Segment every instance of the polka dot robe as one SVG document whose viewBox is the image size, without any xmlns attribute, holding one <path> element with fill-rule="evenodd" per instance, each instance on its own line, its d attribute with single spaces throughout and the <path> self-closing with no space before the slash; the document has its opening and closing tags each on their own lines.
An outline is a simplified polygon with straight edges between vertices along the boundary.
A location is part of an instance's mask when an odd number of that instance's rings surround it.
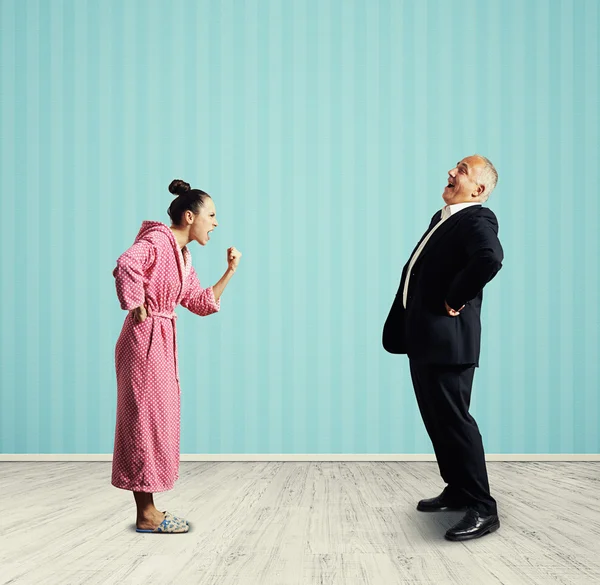
<svg viewBox="0 0 600 585">
<path fill-rule="evenodd" d="M 180 391 L 177 355 L 175 307 L 179 304 L 198 315 L 205 316 L 220 310 L 220 302 L 215 301 L 212 287 L 203 290 L 191 262 L 191 255 L 187 247 L 180 249 L 169 227 L 162 223 L 145 221 L 132 247 L 120 256 L 113 274 L 116 282 L 116 289 L 121 308 L 128 311 L 145 304 L 149 315 L 143 323 L 136 323 L 129 312 L 126 317 L 115 350 L 115 360 L 117 380 L 117 402 L 116 425 L 111 485 L 128 490 L 153 493 L 171 489 L 178 476 L 180 437 Z"/>
</svg>

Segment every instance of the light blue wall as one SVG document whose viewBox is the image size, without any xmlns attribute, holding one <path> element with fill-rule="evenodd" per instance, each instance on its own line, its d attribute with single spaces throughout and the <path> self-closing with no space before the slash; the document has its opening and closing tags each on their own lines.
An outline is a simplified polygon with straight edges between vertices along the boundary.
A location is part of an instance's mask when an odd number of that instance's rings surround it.
<svg viewBox="0 0 600 585">
<path fill-rule="evenodd" d="M 384 353 L 380 334 L 409 253 L 439 206 L 447 172 L 462 156 L 480 151 L 496 164 L 501 179 L 488 204 L 498 215 L 505 266 L 485 292 L 482 361 L 476 374 L 472 405 L 489 453 L 597 453 L 599 449 L 599 234 L 598 110 L 599 6 L 597 0 L 549 1 L 238 0 L 212 1 L 1 1 L 1 342 L 0 453 L 111 453 L 113 446 L 116 394 L 113 353 L 124 315 L 118 306 L 111 271 L 144 219 L 167 220 L 168 182 L 180 177 L 214 195 L 220 226 L 205 249 L 192 244 L 193 262 L 205 287 L 216 282 L 225 269 L 225 248 L 235 244 L 243 253 L 242 265 L 224 295 L 221 314 L 202 319 L 178 309 L 182 382 L 182 453 L 431 453 L 413 395 L 406 358 Z"/>
</svg>

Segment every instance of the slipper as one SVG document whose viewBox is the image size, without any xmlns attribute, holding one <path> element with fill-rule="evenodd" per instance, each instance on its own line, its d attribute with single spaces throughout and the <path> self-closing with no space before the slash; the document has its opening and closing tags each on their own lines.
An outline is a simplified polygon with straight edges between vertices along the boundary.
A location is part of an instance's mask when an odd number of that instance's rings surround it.
<svg viewBox="0 0 600 585">
<path fill-rule="evenodd" d="M 184 521 L 180 519 L 175 520 L 173 516 L 165 512 L 165 518 L 157 528 L 153 529 L 140 529 L 136 527 L 136 532 L 143 533 L 186 533 L 189 529 L 189 525 Z"/>
<path fill-rule="evenodd" d="M 169 517 L 169 518 L 179 522 L 187 524 L 189 527 L 189 522 L 185 519 L 178 517 L 174 515 L 168 511 L 164 511 L 165 517 Z"/>
</svg>

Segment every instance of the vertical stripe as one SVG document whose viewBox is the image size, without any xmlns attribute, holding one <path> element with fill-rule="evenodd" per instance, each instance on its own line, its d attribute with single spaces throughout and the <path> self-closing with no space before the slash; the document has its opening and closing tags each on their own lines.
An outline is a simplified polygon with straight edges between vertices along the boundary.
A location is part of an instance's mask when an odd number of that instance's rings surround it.
<svg viewBox="0 0 600 585">
<path fill-rule="evenodd" d="M 99 45 L 100 10 L 97 2 L 90 1 L 82 18 L 86 21 L 86 37 L 80 51 L 86 55 L 86 65 L 81 81 L 87 87 L 86 116 L 87 138 L 82 139 L 87 142 L 87 157 L 88 165 L 86 173 L 85 184 L 94 185 L 96 194 L 100 179 L 100 134 L 101 130 L 100 103 L 105 88 L 99 81 L 99 60 L 101 51 Z M 100 416 L 101 392 L 90 391 L 101 378 L 102 372 L 99 359 L 101 343 L 103 339 L 101 333 L 101 316 L 97 310 L 87 312 L 87 352 L 84 363 L 88 363 L 83 380 L 82 394 L 87 398 L 83 415 L 86 438 L 84 451 L 88 453 L 100 452 L 99 437 L 105 421 Z M 78 221 L 85 227 L 85 234 L 82 238 L 90 241 L 89 250 L 83 262 L 99 268 L 102 264 L 101 248 L 98 244 L 104 234 L 102 227 L 108 221 L 104 221 L 104 206 L 98 206 L 98 197 L 80 197 L 85 203 L 85 209 Z M 79 294 L 90 307 L 98 307 L 101 303 L 102 283 L 106 281 L 105 275 L 108 271 L 90 271 L 85 287 Z"/>
<path fill-rule="evenodd" d="M 559 291 L 557 299 L 561 308 L 559 333 L 560 345 L 560 366 L 559 383 L 561 390 L 558 405 L 560 409 L 560 434 L 557 438 L 560 452 L 573 452 L 573 406 L 575 398 L 573 356 L 573 310 L 574 262 L 576 258 L 574 252 L 573 215 L 573 204 L 565 197 L 560 197 L 558 209 L 561 221 L 560 234 L 560 248 L 558 260 L 561 267 Z M 558 14 L 560 25 L 560 64 L 559 83 L 560 113 L 558 118 L 560 127 L 559 156 L 560 173 L 559 188 L 561 193 L 567 193 L 572 187 L 572 177 L 568 169 L 574 168 L 573 111 L 573 2 L 561 2 Z"/>
<path fill-rule="evenodd" d="M 343 419 L 347 402 L 342 374 L 342 354 L 344 313 L 342 309 L 343 287 L 342 259 L 341 254 L 337 257 L 332 252 L 338 248 L 342 240 L 344 195 L 341 191 L 341 178 L 345 170 L 341 159 L 343 119 L 341 114 L 343 100 L 347 99 L 342 88 L 342 74 L 344 65 L 342 49 L 343 3 L 333 1 L 330 13 L 328 34 L 330 50 L 329 55 L 329 74 L 331 82 L 328 95 L 331 106 L 329 120 L 328 136 L 330 171 L 331 223 L 328 232 L 329 238 L 323 253 L 332 255 L 328 283 L 332 291 L 329 315 L 331 326 L 331 342 L 332 346 L 330 371 L 331 397 L 329 453 L 343 452 L 344 446 L 343 428 L 340 423 Z"/>
<path fill-rule="evenodd" d="M 582 161 L 587 180 L 584 191 L 586 195 L 583 217 L 583 242 L 577 251 L 583 265 L 582 270 L 584 274 L 581 289 L 574 291 L 575 306 L 579 308 L 582 321 L 578 333 L 581 349 L 578 353 L 584 360 L 581 376 L 575 390 L 581 397 L 579 404 L 579 412 L 583 411 L 578 420 L 584 421 L 584 425 L 576 424 L 575 428 L 579 431 L 577 437 L 583 444 L 582 453 L 596 453 L 600 451 L 600 401 L 598 397 L 600 341 L 600 323 L 598 301 L 600 288 L 598 258 L 600 247 L 600 232 L 598 228 L 600 209 L 595 193 L 600 177 L 597 162 L 599 154 L 598 147 L 600 136 L 600 119 L 598 105 L 599 37 L 598 24 L 600 20 L 600 12 L 597 2 L 590 0 L 584 4 L 584 46 L 582 91 L 577 92 L 583 96 L 583 130 L 582 142 L 583 146 Z M 582 218 L 576 213 L 574 219 L 578 224 Z"/>
<path fill-rule="evenodd" d="M 76 217 L 74 210 L 77 195 L 76 184 L 76 154 L 78 150 L 75 140 L 75 107 L 76 103 L 75 58 L 77 51 L 75 40 L 75 17 L 73 3 L 67 0 L 64 5 L 62 28 L 62 61 L 59 65 L 62 69 L 57 77 L 62 81 L 63 113 L 61 156 L 62 165 L 61 172 L 62 200 L 64 235 L 64 246 L 60 251 L 64 268 L 63 277 L 73 271 L 77 265 L 76 246 L 74 242 Z M 64 364 L 61 395 L 62 417 L 62 445 L 65 452 L 81 452 L 82 437 L 78 433 L 79 426 L 74 425 L 76 416 L 73 406 L 74 395 L 76 394 L 74 372 L 77 364 L 75 354 L 77 342 L 74 325 L 81 317 L 75 314 L 78 308 L 76 303 L 77 287 L 77 278 L 69 278 L 70 286 L 64 288 L 61 299 L 63 320 L 62 324 L 64 340 L 60 353 L 56 351 L 56 359 L 62 359 Z M 82 241 L 82 249 L 85 250 L 85 245 Z"/>
<path fill-rule="evenodd" d="M 91 353 L 93 365 L 88 388 L 92 395 L 93 412 L 88 432 L 93 438 L 94 452 L 109 453 L 113 451 L 116 404 L 116 378 L 114 366 L 114 348 L 124 315 L 117 303 L 112 273 L 118 253 L 116 249 L 126 245 L 126 240 L 114 236 L 120 232 L 115 224 L 121 214 L 119 208 L 120 199 L 112 194 L 120 191 L 114 183 L 115 165 L 113 160 L 116 144 L 120 142 L 118 128 L 114 123 L 120 103 L 118 77 L 115 65 L 121 54 L 119 47 L 119 30 L 113 23 L 120 15 L 114 3 L 109 3 L 100 10 L 97 3 L 88 15 L 88 27 L 94 30 L 94 44 L 91 48 L 97 67 L 90 70 L 90 79 L 97 104 L 94 115 L 95 149 L 95 180 L 89 184 L 95 185 L 92 201 L 95 239 L 91 247 L 94 253 L 90 262 L 94 266 L 93 279 L 96 297 L 90 305 L 95 308 L 92 312 L 95 334 L 94 349 Z M 107 320 L 105 311 L 98 309 L 104 306 L 110 306 L 113 317 Z"/>
<path fill-rule="evenodd" d="M 514 348 L 517 354 L 518 361 L 516 365 L 519 375 L 514 377 L 514 384 L 527 389 L 534 395 L 538 381 L 536 369 L 533 365 L 540 359 L 542 349 L 540 345 L 543 341 L 539 333 L 539 326 L 527 327 L 528 316 L 532 319 L 536 314 L 540 292 L 540 281 L 536 274 L 539 267 L 538 258 L 533 254 L 522 254 L 519 273 L 522 281 L 529 280 L 530 294 L 524 295 L 523 302 L 519 304 L 519 312 L 514 316 L 519 320 L 518 343 Z M 520 128 L 519 143 L 519 161 L 520 183 L 527 184 L 530 169 L 537 154 L 537 136 L 540 129 L 537 124 L 537 111 L 540 107 L 537 92 L 528 92 L 522 91 L 523 105 L 518 122 Z M 529 33 L 536 28 L 537 12 L 533 3 L 527 3 L 523 5 L 520 30 L 523 40 L 519 85 L 523 88 L 536 84 L 536 36 Z M 524 400 L 519 396 L 514 412 L 518 414 L 517 423 L 518 427 L 513 434 L 513 451 L 520 449 L 519 442 L 534 446 L 536 438 L 535 430 L 539 421 L 538 412 L 539 405 L 534 399 Z M 527 217 L 537 217 L 540 205 L 536 200 L 534 188 L 528 186 L 527 211 L 523 214 L 518 205 L 512 206 L 511 222 L 522 236 L 522 249 L 537 249 L 537 234 L 532 230 L 527 229 Z M 500 235 L 504 234 L 503 227 Z"/>
<path fill-rule="evenodd" d="M 380 297 L 386 290 L 379 263 L 370 260 L 378 255 L 381 211 L 380 182 L 378 165 L 381 131 L 384 111 L 381 106 L 380 78 L 384 75 L 389 75 L 381 58 L 381 45 L 390 39 L 380 40 L 381 13 L 388 7 L 378 4 L 370 6 L 364 1 L 360 6 L 360 14 L 355 20 L 355 35 L 364 35 L 362 47 L 364 58 L 358 61 L 362 70 L 361 89 L 357 93 L 359 108 L 358 138 L 355 145 L 355 160 L 364 161 L 364 170 L 357 178 L 357 191 L 362 204 L 357 207 L 355 232 L 358 249 L 357 270 L 354 281 L 356 293 L 354 310 L 360 317 L 357 335 L 357 355 L 355 371 L 356 396 L 355 423 L 357 429 L 354 449 L 368 453 L 379 452 L 380 395 L 383 390 L 379 378 L 382 354 L 380 330 L 382 326 Z M 378 67 L 369 67 L 370 63 L 377 63 Z M 385 303 L 389 302 L 389 297 L 384 295 Z M 365 310 L 355 308 L 357 304 Z"/>
<path fill-rule="evenodd" d="M 314 0 L 308 0 L 304 14 L 305 26 L 303 36 L 305 59 L 305 82 L 303 90 L 305 105 L 304 139 L 301 145 L 305 162 L 304 169 L 299 170 L 305 178 L 299 186 L 305 195 L 298 197 L 305 209 L 305 224 L 302 231 L 303 253 L 303 279 L 298 283 L 303 295 L 306 333 L 304 345 L 306 354 L 304 380 L 305 391 L 301 393 L 302 407 L 305 419 L 304 426 L 305 441 L 301 449 L 307 452 L 317 453 L 321 451 L 323 439 L 320 430 L 329 418 L 330 412 L 325 393 L 318 392 L 320 384 L 314 384 L 321 374 L 319 367 L 319 352 L 327 321 L 319 319 L 321 303 L 320 294 L 324 292 L 319 275 L 319 263 L 315 261 L 321 249 L 319 236 L 322 229 L 329 229 L 322 225 L 323 215 L 329 196 L 322 188 L 323 168 L 320 163 L 319 148 L 314 138 L 320 135 L 319 110 L 321 105 L 322 77 L 319 73 L 321 56 L 319 40 L 319 22 L 311 16 L 320 5 Z M 316 403 L 323 403 L 324 409 L 314 407 Z M 315 293 L 319 290 L 318 303 Z"/>
<path fill-rule="evenodd" d="M 21 98 L 15 112 L 15 124 L 18 129 L 15 138 L 15 188 L 12 195 L 18 199 L 19 194 L 26 194 L 31 185 L 27 173 L 29 145 L 31 138 L 31 127 L 27 121 L 31 108 L 30 85 L 27 72 L 29 55 L 21 40 L 29 35 L 32 24 L 29 19 L 28 6 L 24 4 L 17 6 L 16 12 L 18 36 L 15 63 L 16 72 L 15 79 L 16 91 Z M 19 296 L 17 306 L 22 317 L 19 322 L 19 327 L 15 329 L 15 384 L 22 389 L 17 395 L 15 414 L 18 420 L 23 420 L 23 425 L 15 425 L 15 444 L 16 452 L 27 452 L 36 446 L 32 444 L 35 439 L 36 433 L 35 424 L 38 416 L 34 405 L 29 413 L 30 406 L 34 403 L 34 394 L 38 390 L 31 385 L 36 381 L 31 379 L 31 373 L 35 374 L 35 365 L 32 361 L 32 369 L 27 367 L 28 361 L 31 357 L 27 347 L 27 330 L 32 320 L 24 311 L 31 296 L 29 292 Z M 32 271 L 27 266 L 29 256 L 28 247 L 32 244 L 28 242 L 18 242 L 15 252 L 15 285 L 22 287 L 22 291 L 28 291 L 29 280 Z M 23 207 L 18 206 L 18 217 L 22 217 Z M 15 238 L 19 235 L 15 230 Z"/>
<path fill-rule="evenodd" d="M 44 19 L 48 27 L 47 57 L 49 61 L 48 120 L 50 131 L 46 156 L 48 163 L 46 181 L 48 190 L 47 197 L 52 197 L 53 204 L 47 207 L 47 232 L 50 237 L 49 241 L 40 240 L 40 254 L 46 250 L 48 277 L 44 280 L 47 293 L 39 298 L 43 304 L 41 311 L 45 316 L 48 334 L 47 360 L 49 365 L 46 390 L 41 393 L 45 398 L 40 402 L 44 420 L 42 428 L 42 439 L 49 453 L 69 452 L 73 447 L 72 439 L 67 442 L 63 431 L 65 426 L 64 403 L 66 391 L 65 376 L 69 360 L 65 359 L 65 320 L 67 315 L 64 300 L 68 290 L 64 283 L 66 270 L 65 254 L 68 231 L 65 219 L 64 197 L 65 189 L 63 156 L 65 147 L 64 128 L 65 115 L 63 74 L 64 64 L 64 20 L 65 2 L 56 2 L 49 11 L 49 18 Z"/>
<path fill-rule="evenodd" d="M 291 251 L 294 262 L 286 262 L 283 255 L 278 268 L 276 264 L 271 268 L 282 280 L 281 298 L 286 300 L 282 307 L 282 341 L 284 345 L 281 358 L 282 376 L 282 411 L 280 415 L 284 423 L 283 428 L 282 452 L 295 452 L 297 438 L 301 431 L 301 423 L 294 413 L 296 398 L 299 388 L 294 375 L 300 368 L 293 365 L 296 361 L 296 353 L 301 347 L 299 339 L 301 332 L 294 328 L 298 324 L 299 296 L 295 289 L 294 275 L 295 261 L 295 235 L 299 227 L 299 219 L 294 216 L 295 207 L 294 198 L 298 195 L 294 181 L 294 157 L 296 153 L 296 143 L 294 131 L 294 114 L 296 102 L 295 88 L 294 49 L 296 34 L 294 27 L 294 4 L 283 1 L 280 8 L 281 44 L 278 49 L 281 53 L 280 70 L 275 73 L 280 76 L 281 92 L 280 102 L 281 132 L 277 145 L 281 154 L 280 162 L 282 183 L 280 192 L 285 194 L 282 200 L 280 221 L 284 230 L 277 245 Z"/>
<path fill-rule="evenodd" d="M 17 175 L 17 136 L 23 124 L 18 103 L 23 94 L 17 83 L 24 67 L 17 50 L 17 29 L 20 33 L 20 21 L 14 3 L 2 2 L 0 6 L 2 29 L 0 37 L 0 58 L 2 66 L 0 70 L 1 96 L 0 121 L 1 126 L 0 173 L 0 183 L 2 187 L 2 213 L 0 217 L 0 239 L 2 250 L 0 257 L 0 273 L 3 285 L 1 290 L 0 317 L 1 360 L 0 377 L 0 451 L 11 453 L 21 452 L 17 439 L 17 428 L 25 424 L 26 413 L 18 410 L 20 397 L 26 390 L 21 379 L 17 378 L 17 334 L 22 322 L 18 316 L 22 307 L 16 303 L 20 300 L 22 264 L 16 260 L 19 243 L 17 236 L 17 209 L 22 215 L 22 208 L 18 203 L 22 202 L 23 193 Z"/>
<path fill-rule="evenodd" d="M 89 238 L 89 199 L 83 195 L 83 186 L 88 184 L 91 167 L 89 156 L 91 151 L 89 128 L 92 118 L 89 112 L 89 90 L 87 82 L 88 60 L 88 24 L 86 16 L 89 9 L 90 0 L 82 0 L 72 4 L 74 27 L 73 43 L 75 51 L 73 69 L 74 86 L 73 130 L 72 140 L 75 147 L 73 154 L 73 166 L 68 172 L 74 186 L 71 190 L 71 216 L 69 229 L 71 236 L 69 244 L 73 249 L 72 258 L 76 276 L 74 280 L 73 295 L 70 304 L 71 315 L 70 330 L 74 343 L 71 368 L 73 382 L 69 389 L 69 397 L 72 432 L 79 438 L 77 452 L 88 452 L 89 446 L 86 431 L 90 392 L 87 388 L 87 374 L 90 358 L 89 350 L 90 346 L 89 339 L 94 333 L 88 314 L 89 301 L 93 294 L 89 292 L 91 274 L 89 270 L 76 270 L 90 262 L 88 246 L 83 243 Z"/>
<path fill-rule="evenodd" d="M 549 153 L 554 137 L 550 137 L 554 126 L 551 114 L 550 91 L 550 79 L 555 73 L 552 61 L 549 57 L 550 44 L 553 37 L 550 30 L 549 11 L 542 7 L 537 11 L 534 26 L 537 50 L 535 60 L 536 135 L 536 146 L 532 158 L 536 179 L 532 187 L 536 194 L 535 216 L 536 220 L 533 236 L 535 238 L 536 264 L 534 289 L 536 302 L 532 327 L 536 334 L 535 388 L 530 398 L 536 404 L 536 436 L 532 446 L 538 452 L 544 453 L 551 452 L 549 441 L 552 426 L 550 420 L 550 406 L 555 398 L 552 394 L 553 365 L 555 361 L 550 349 L 556 339 L 556 320 L 554 303 L 551 303 L 551 296 L 555 294 L 556 288 L 552 280 L 548 276 L 551 270 L 556 270 L 551 251 L 552 233 L 549 222 L 551 215 L 556 215 L 556 205 L 551 197 L 546 198 L 543 194 L 549 194 L 560 170 L 551 164 Z"/>
<path fill-rule="evenodd" d="M 312 303 L 318 321 L 312 325 L 316 338 L 316 356 L 311 383 L 313 400 L 318 396 L 318 409 L 313 403 L 312 408 L 318 421 L 317 435 L 318 447 L 317 452 L 326 453 L 331 449 L 333 412 L 338 408 L 332 396 L 333 389 L 331 369 L 337 336 L 336 326 L 332 324 L 331 309 L 335 293 L 332 289 L 331 274 L 337 258 L 334 254 L 322 252 L 330 249 L 330 235 L 337 218 L 337 207 L 332 198 L 332 143 L 333 139 L 331 118 L 335 106 L 332 102 L 331 91 L 337 80 L 332 79 L 331 48 L 329 37 L 332 3 L 319 4 L 320 19 L 316 19 L 316 35 L 311 44 L 315 47 L 317 61 L 311 62 L 316 72 L 316 86 L 311 93 L 316 104 L 316 126 L 306 148 L 316 153 L 316 174 L 307 197 L 314 212 L 315 228 L 315 252 L 311 257 L 317 277 L 304 285 L 305 293 Z"/>
<path fill-rule="evenodd" d="M 374 90 L 377 96 L 377 104 L 380 114 L 376 130 L 379 140 L 373 140 L 374 151 L 369 158 L 369 163 L 372 169 L 373 183 L 368 186 L 368 198 L 378 202 L 378 213 L 374 213 L 372 219 L 376 230 L 368 232 L 375 249 L 372 255 L 369 248 L 368 258 L 379 274 L 380 294 L 373 297 L 372 302 L 377 318 L 370 317 L 374 331 L 378 362 L 378 377 L 372 377 L 369 371 L 369 403 L 375 412 L 369 417 L 375 420 L 373 432 L 372 447 L 367 447 L 368 452 L 380 452 L 385 449 L 393 449 L 390 443 L 391 422 L 397 420 L 398 413 L 391 413 L 390 396 L 400 390 L 392 384 L 389 364 L 397 364 L 398 360 L 381 349 L 381 331 L 394 297 L 399 276 L 392 273 L 399 270 L 400 262 L 397 251 L 391 245 L 392 233 L 386 218 L 391 192 L 391 164 L 390 145 L 391 137 L 390 122 L 392 106 L 390 97 L 392 74 L 392 46 L 391 1 L 385 0 L 379 4 L 377 23 L 373 25 L 377 33 L 372 37 L 377 44 L 374 53 L 378 67 L 369 66 L 369 73 L 375 76 L 379 73 Z M 371 260 L 379 254 L 388 259 L 388 263 Z M 366 294 L 370 293 L 370 284 L 366 281 L 363 285 Z"/>
<path fill-rule="evenodd" d="M 511 6 L 511 33 L 513 40 L 510 44 L 509 60 L 514 64 L 510 72 L 510 85 L 516 89 L 507 94 L 503 104 L 503 117 L 509 121 L 510 136 L 514 137 L 511 150 L 513 159 L 507 171 L 509 175 L 521 184 L 525 183 L 525 173 L 527 158 L 524 147 L 525 111 L 525 104 L 528 100 L 526 93 L 517 89 L 525 87 L 524 59 L 518 56 L 526 54 L 526 24 L 524 20 L 523 4 L 515 1 Z M 525 369 L 527 358 L 527 331 L 524 325 L 527 294 L 523 296 L 510 308 L 514 315 L 514 326 L 512 330 L 512 343 L 506 347 L 509 351 L 502 352 L 506 363 L 510 365 L 509 383 L 513 387 L 523 387 Z M 510 435 L 502 437 L 503 444 L 508 444 L 509 452 L 515 452 L 517 441 L 523 440 L 525 430 L 524 405 L 520 396 L 514 394 L 509 401 L 504 401 L 505 416 L 511 418 L 513 431 Z M 533 243 L 526 228 L 527 219 L 536 212 L 534 208 L 526 204 L 525 208 L 515 205 L 510 207 L 511 212 L 506 219 L 510 224 L 510 229 L 514 236 L 514 247 L 519 250 L 527 249 Z M 526 261 L 514 262 L 509 261 L 510 276 L 518 282 L 524 282 L 526 278 Z M 501 281 L 504 288 L 505 282 Z"/>
<path fill-rule="evenodd" d="M 549 245 L 546 252 L 550 257 L 550 269 L 545 275 L 549 293 L 547 309 L 554 315 L 552 330 L 552 338 L 548 348 L 549 360 L 552 365 L 554 381 L 558 390 L 560 385 L 565 364 L 563 358 L 564 340 L 560 338 L 564 330 L 561 301 L 564 300 L 564 287 L 565 281 L 562 276 L 564 271 L 569 271 L 571 267 L 563 265 L 564 257 L 561 251 L 564 244 L 563 224 L 561 214 L 566 207 L 562 197 L 558 197 L 545 225 L 548 231 Z M 548 56 L 550 71 L 548 92 L 550 108 L 549 117 L 546 122 L 553 129 L 548 146 L 548 161 L 553 183 L 559 194 L 565 186 L 564 176 L 565 168 L 561 159 L 562 151 L 560 147 L 561 141 L 565 138 L 564 133 L 565 129 L 562 123 L 561 92 L 561 80 L 566 74 L 561 56 L 564 39 L 560 20 L 561 16 L 558 9 L 549 11 L 548 20 L 550 42 Z M 548 434 L 546 448 L 548 452 L 561 452 L 560 439 L 564 434 L 564 421 L 559 414 L 565 401 L 563 392 L 558 392 L 551 396 L 548 411 L 549 418 L 548 423 L 552 432 Z M 554 273 L 554 266 L 560 267 L 559 274 Z M 558 304 L 561 310 L 555 313 L 555 308 Z"/>
<path fill-rule="evenodd" d="M 204 6 L 207 19 L 211 24 L 207 43 L 210 48 L 210 63 L 207 75 L 207 91 L 206 96 L 207 108 L 210 113 L 207 139 L 211 147 L 208 153 L 209 167 L 214 175 L 214 190 L 220 193 L 221 181 L 221 143 L 222 139 L 220 130 L 221 108 L 221 84 L 220 80 L 221 58 L 221 47 L 220 43 L 221 31 L 220 4 L 211 2 Z M 223 349 L 223 337 L 220 330 L 218 335 L 213 338 L 213 342 L 210 347 L 208 368 L 210 372 L 211 389 L 205 396 L 205 407 L 212 415 L 209 420 L 210 433 L 208 438 L 207 453 L 221 453 L 220 437 L 221 403 L 221 396 L 225 394 L 221 381 L 222 364 L 227 369 L 230 358 L 224 362 L 220 362 Z M 226 305 L 224 298 L 222 304 L 224 309 Z"/>
<path fill-rule="evenodd" d="M 284 324 L 288 324 L 290 319 L 290 307 L 283 287 L 285 266 L 290 257 L 286 252 L 290 248 L 286 224 L 284 227 L 284 200 L 290 196 L 291 182 L 285 180 L 282 165 L 282 142 L 284 130 L 284 115 L 282 107 L 283 93 L 282 77 L 283 73 L 283 54 L 282 47 L 285 37 L 282 25 L 283 14 L 283 2 L 275 1 L 269 4 L 269 51 L 268 62 L 269 70 L 267 107 L 269 112 L 268 124 L 265 138 L 269 145 L 269 172 L 264 183 L 269 194 L 266 212 L 268 239 L 267 249 L 264 253 L 267 261 L 266 268 L 260 272 L 264 275 L 261 288 L 265 293 L 266 306 L 262 309 L 268 313 L 268 323 L 269 367 L 268 371 L 270 452 L 281 453 L 290 448 L 284 434 L 289 431 L 292 417 L 288 400 L 290 389 L 288 379 L 284 379 L 283 355 L 289 351 L 288 345 L 291 332 L 288 325 L 284 335 Z"/>
<path fill-rule="evenodd" d="M 339 236 L 331 248 L 332 253 L 338 248 L 337 241 L 347 242 L 348 253 L 339 255 L 340 281 L 341 289 L 340 306 L 342 317 L 339 328 L 340 340 L 339 368 L 341 373 L 340 380 L 340 406 L 337 423 L 341 433 L 341 443 L 340 447 L 343 452 L 353 452 L 355 447 L 354 443 L 355 425 L 355 377 L 354 366 L 356 358 L 356 322 L 359 317 L 356 313 L 352 319 L 346 318 L 355 312 L 357 298 L 354 287 L 356 259 L 356 249 L 357 233 L 355 227 L 355 213 L 358 201 L 355 184 L 356 174 L 356 161 L 353 145 L 356 139 L 356 123 L 347 123 L 356 118 L 356 96 L 353 81 L 360 71 L 356 66 L 353 52 L 355 11 L 356 3 L 341 3 L 340 25 L 341 47 L 341 58 L 340 85 L 342 89 L 342 97 L 339 107 L 342 122 L 339 135 L 341 167 L 343 170 L 339 178 L 338 204 L 340 225 Z M 348 205 L 346 194 L 351 194 L 354 204 Z"/>
<path fill-rule="evenodd" d="M 260 250 L 265 250 L 266 238 L 266 207 L 269 202 L 265 200 L 262 179 L 266 170 L 263 134 L 262 98 L 267 76 L 262 60 L 266 57 L 262 52 L 266 46 L 260 40 L 263 34 L 263 24 L 260 19 L 260 5 L 254 0 L 245 0 L 243 18 L 240 24 L 240 31 L 244 31 L 244 45 L 242 50 L 247 60 L 238 63 L 240 76 L 243 80 L 244 91 L 241 95 L 242 99 L 238 106 L 239 116 L 238 123 L 245 128 L 244 141 L 239 140 L 240 156 L 245 162 L 245 172 L 239 175 L 238 189 L 240 193 L 250 192 L 254 195 L 250 198 L 244 197 L 245 205 L 244 221 L 239 224 L 244 228 L 235 234 L 235 245 L 246 255 L 243 259 L 252 258 L 251 265 L 260 266 Z M 252 452 L 268 452 L 268 439 L 262 431 L 268 424 L 266 413 L 268 409 L 267 394 L 261 381 L 267 369 L 267 348 L 262 334 L 262 315 L 258 309 L 261 305 L 262 293 L 258 269 L 245 270 L 244 286 L 247 296 L 247 304 L 255 309 L 246 312 L 245 323 L 244 348 L 255 347 L 255 352 L 243 351 L 245 380 L 247 380 L 245 434 L 239 437 L 237 449 Z"/>
</svg>

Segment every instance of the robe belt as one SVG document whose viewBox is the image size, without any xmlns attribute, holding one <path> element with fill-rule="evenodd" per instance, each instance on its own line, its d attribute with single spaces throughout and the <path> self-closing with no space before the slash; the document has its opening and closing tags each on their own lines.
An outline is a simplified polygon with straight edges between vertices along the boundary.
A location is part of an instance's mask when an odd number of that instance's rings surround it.
<svg viewBox="0 0 600 585">
<path fill-rule="evenodd" d="M 174 319 L 173 320 L 177 318 L 177 314 L 175 312 L 169 313 L 151 311 L 148 316 L 155 317 L 161 317 L 165 318 Z"/>
<path fill-rule="evenodd" d="M 179 385 L 179 375 L 178 364 L 177 347 L 176 324 L 177 314 L 174 312 L 170 313 L 158 312 L 153 311 L 148 314 L 149 317 L 153 317 L 166 318 L 172 320 L 173 328 L 174 354 L 175 370 L 176 378 Z"/>
</svg>

